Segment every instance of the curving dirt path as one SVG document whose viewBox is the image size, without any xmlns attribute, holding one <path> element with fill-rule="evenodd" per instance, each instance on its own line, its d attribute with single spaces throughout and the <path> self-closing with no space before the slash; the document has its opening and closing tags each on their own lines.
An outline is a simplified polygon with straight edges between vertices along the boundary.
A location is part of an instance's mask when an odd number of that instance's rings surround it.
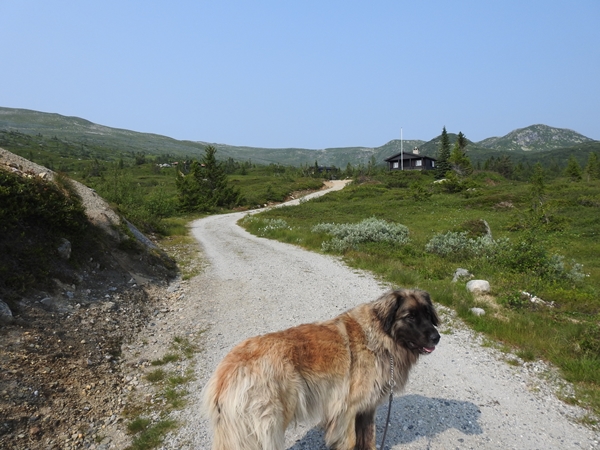
<svg viewBox="0 0 600 450">
<path fill-rule="evenodd" d="M 186 299 L 178 311 L 185 326 L 204 329 L 204 348 L 197 360 L 197 378 L 190 390 L 189 406 L 175 415 L 186 424 L 166 440 L 164 449 L 210 449 L 210 432 L 200 410 L 200 390 L 221 358 L 237 343 L 247 337 L 277 330 L 303 323 L 330 318 L 359 303 L 372 300 L 389 288 L 368 274 L 348 268 L 337 258 L 309 252 L 294 246 L 251 235 L 235 224 L 246 212 L 208 217 L 193 223 L 193 233 L 199 242 L 208 264 L 205 272 L 189 282 Z M 583 412 L 557 400 L 553 392 L 558 383 L 553 371 L 540 362 L 511 366 L 504 361 L 505 355 L 489 347 L 483 347 L 481 338 L 463 326 L 449 309 L 439 307 L 443 323 L 441 344 L 432 355 L 423 358 L 412 372 L 406 391 L 394 400 L 386 448 L 401 449 L 587 449 L 600 447 L 598 433 L 578 424 L 575 419 Z M 325 449 L 319 430 L 311 426 L 299 425 L 286 433 L 286 449 Z M 378 443 L 381 437 L 387 406 L 381 406 L 377 414 Z"/>
</svg>

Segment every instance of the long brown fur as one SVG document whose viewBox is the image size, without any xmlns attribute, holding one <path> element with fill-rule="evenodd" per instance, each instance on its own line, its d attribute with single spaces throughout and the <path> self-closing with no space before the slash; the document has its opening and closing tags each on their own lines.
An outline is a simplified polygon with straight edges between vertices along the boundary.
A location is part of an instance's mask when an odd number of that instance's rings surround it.
<svg viewBox="0 0 600 450">
<path fill-rule="evenodd" d="M 204 389 L 204 405 L 214 431 L 213 450 L 279 450 L 284 448 L 284 431 L 293 422 L 317 422 L 324 428 L 327 447 L 338 450 L 375 450 L 375 410 L 389 393 L 390 373 L 390 356 L 394 362 L 395 392 L 402 390 L 407 381 L 409 371 L 421 354 L 432 352 L 441 337 L 436 329 L 438 318 L 427 292 L 419 290 L 396 290 L 385 294 L 373 302 L 360 305 L 331 320 L 304 325 L 248 339 L 236 346 L 220 363 Z"/>
</svg>

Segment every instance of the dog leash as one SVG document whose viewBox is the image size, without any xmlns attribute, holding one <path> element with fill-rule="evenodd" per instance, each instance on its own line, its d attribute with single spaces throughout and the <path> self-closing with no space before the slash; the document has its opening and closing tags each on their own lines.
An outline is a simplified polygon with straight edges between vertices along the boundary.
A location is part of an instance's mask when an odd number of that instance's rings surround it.
<svg viewBox="0 0 600 450">
<path fill-rule="evenodd" d="M 391 377 L 389 382 L 390 390 L 388 409 L 387 417 L 386 419 L 384 431 L 381 444 L 379 448 L 381 450 L 383 450 L 388 428 L 393 398 L 393 389 L 395 386 L 394 371 L 394 367 L 393 358 L 390 354 L 390 359 Z"/>
</svg>

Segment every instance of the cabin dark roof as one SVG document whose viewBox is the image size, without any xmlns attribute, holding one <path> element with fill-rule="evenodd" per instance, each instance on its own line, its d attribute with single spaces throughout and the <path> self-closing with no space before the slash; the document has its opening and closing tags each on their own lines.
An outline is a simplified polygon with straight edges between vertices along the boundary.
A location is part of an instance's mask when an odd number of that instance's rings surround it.
<svg viewBox="0 0 600 450">
<path fill-rule="evenodd" d="M 416 154 L 412 152 L 401 152 L 385 159 L 384 161 L 389 162 L 398 159 L 400 159 L 401 156 L 403 160 L 418 159 L 427 159 L 431 160 L 436 161 L 436 158 L 431 157 L 419 154 Z"/>
</svg>

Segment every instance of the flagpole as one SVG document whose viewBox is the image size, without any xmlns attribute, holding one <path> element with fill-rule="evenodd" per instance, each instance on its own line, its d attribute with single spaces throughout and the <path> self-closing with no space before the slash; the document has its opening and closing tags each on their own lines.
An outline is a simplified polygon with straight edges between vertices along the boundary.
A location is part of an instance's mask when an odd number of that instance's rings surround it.
<svg viewBox="0 0 600 450">
<path fill-rule="evenodd" d="M 403 147 L 402 130 L 402 126 L 401 128 L 401 169 L 403 172 Z"/>
</svg>

